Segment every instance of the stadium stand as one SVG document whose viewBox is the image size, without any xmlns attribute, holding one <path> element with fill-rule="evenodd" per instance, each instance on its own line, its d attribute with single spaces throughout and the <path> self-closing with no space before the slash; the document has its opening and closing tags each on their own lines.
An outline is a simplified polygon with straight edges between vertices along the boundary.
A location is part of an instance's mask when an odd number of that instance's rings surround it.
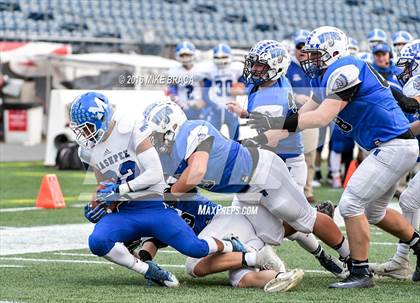
<svg viewBox="0 0 420 303">
<path fill-rule="evenodd" d="M 420 1 L 414 0 L 401 1 L 395 0 L 329 0 L 305 1 L 285 0 L 281 1 L 263 0 L 259 1 L 243 0 L 217 0 L 211 1 L 193 0 L 29 0 L 2 0 L 0 4 L 0 36 L 6 40 L 93 41 L 108 38 L 112 41 L 139 43 L 154 43 L 172 45 L 187 38 L 199 46 L 211 46 L 222 41 L 228 42 L 233 47 L 248 47 L 254 42 L 264 38 L 277 39 L 288 38 L 298 27 L 311 29 L 321 25 L 332 24 L 345 30 L 349 35 L 360 40 L 365 38 L 368 31 L 378 26 L 390 33 L 400 30 L 406 30 L 410 32 L 420 32 Z"/>
</svg>

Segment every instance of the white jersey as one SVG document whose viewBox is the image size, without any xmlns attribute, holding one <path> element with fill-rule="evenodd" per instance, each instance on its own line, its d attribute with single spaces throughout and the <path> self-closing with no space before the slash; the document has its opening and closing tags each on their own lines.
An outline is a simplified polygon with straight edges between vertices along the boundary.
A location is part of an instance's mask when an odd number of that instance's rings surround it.
<svg viewBox="0 0 420 303">
<path fill-rule="evenodd" d="M 212 62 L 209 62 L 201 64 L 199 73 L 201 79 L 206 79 L 211 81 L 211 87 L 209 90 L 209 99 L 221 108 L 226 108 L 226 102 L 231 100 L 236 97 L 231 96 L 231 89 L 233 84 L 237 83 L 239 79 L 243 73 L 243 64 L 239 62 L 233 62 L 226 66 L 221 68 L 217 66 Z"/>
<path fill-rule="evenodd" d="M 176 66 L 169 69 L 168 74 L 170 90 L 169 92 L 171 96 L 177 97 L 177 102 L 183 109 L 187 109 L 191 105 L 193 105 L 195 101 L 199 99 L 200 92 L 199 87 L 197 75 L 197 68 L 195 64 L 191 69 L 188 70 L 180 64 Z"/>
<path fill-rule="evenodd" d="M 411 77 L 405 85 L 404 84 L 403 90 L 403 94 L 408 97 L 412 98 L 415 97 L 420 96 L 420 75 L 416 75 L 416 76 Z"/>
<path fill-rule="evenodd" d="M 145 170 L 142 165 L 138 160 L 136 154 L 136 147 L 150 135 L 150 128 L 145 128 L 143 119 L 138 120 L 130 118 L 119 116 L 117 112 L 114 116 L 116 123 L 110 135 L 105 141 L 98 144 L 91 149 L 79 147 L 79 156 L 82 161 L 101 173 L 109 181 L 116 182 L 119 184 L 123 184 L 135 178 Z M 164 187 L 163 174 L 162 181 L 142 191 L 129 193 L 120 198 L 123 200 L 135 200 L 140 197 L 152 194 L 162 194 Z"/>
</svg>

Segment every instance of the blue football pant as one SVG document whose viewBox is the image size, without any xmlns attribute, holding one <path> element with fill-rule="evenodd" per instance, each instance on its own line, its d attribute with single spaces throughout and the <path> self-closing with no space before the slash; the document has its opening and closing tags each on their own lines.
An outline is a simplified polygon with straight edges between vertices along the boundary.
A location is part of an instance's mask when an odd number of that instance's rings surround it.
<svg viewBox="0 0 420 303">
<path fill-rule="evenodd" d="M 140 201 L 127 203 L 119 208 L 119 212 L 112 213 L 105 216 L 98 222 L 89 238 L 89 247 L 93 254 L 100 256 L 106 255 L 113 247 L 118 242 L 124 242 L 137 240 L 143 237 L 153 237 L 170 246 L 185 255 L 196 258 L 200 258 L 209 255 L 209 247 L 206 241 L 198 238 L 193 231 L 177 213 L 173 208 L 166 208 L 162 202 L 142 202 Z"/>
</svg>

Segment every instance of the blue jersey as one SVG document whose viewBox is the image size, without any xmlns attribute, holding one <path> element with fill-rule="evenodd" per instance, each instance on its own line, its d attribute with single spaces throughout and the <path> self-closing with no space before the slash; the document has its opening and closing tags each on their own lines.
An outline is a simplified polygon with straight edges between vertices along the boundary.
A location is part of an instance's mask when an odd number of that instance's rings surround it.
<svg viewBox="0 0 420 303">
<path fill-rule="evenodd" d="M 373 68 L 379 73 L 388 81 L 391 86 L 399 90 L 400 91 L 402 91 L 402 88 L 397 78 L 397 75 L 401 73 L 403 71 L 399 68 L 391 61 L 390 66 L 387 68 L 382 68 L 378 66 L 374 63 L 372 63 Z"/>
<path fill-rule="evenodd" d="M 190 197 L 189 197 L 184 200 L 176 203 L 176 209 L 179 210 L 181 218 L 193 229 L 195 234 L 198 235 L 211 221 L 214 216 L 222 207 L 222 206 L 212 202 L 202 195 L 198 193 Z"/>
<path fill-rule="evenodd" d="M 247 85 L 246 89 L 248 96 L 248 106 L 247 111 L 249 112 L 256 111 L 264 113 L 268 113 L 275 117 L 287 117 L 298 111 L 294 101 L 293 91 L 288 80 L 285 76 L 281 76 L 273 86 L 267 87 L 256 87 L 252 84 Z M 295 157 L 303 153 L 302 133 L 294 133 L 287 138 L 280 141 L 275 151 L 283 158 Z"/>
<path fill-rule="evenodd" d="M 352 56 L 347 56 L 338 60 L 328 67 L 323 76 L 311 80 L 311 85 L 314 89 L 314 98 L 317 102 L 321 102 L 330 95 L 333 98 L 333 95 L 353 87 L 355 88 L 354 93 L 347 105 L 338 115 L 335 119 L 335 123 L 341 128 L 341 130 L 351 137 L 362 147 L 367 150 L 371 150 L 384 142 L 387 142 L 406 132 L 410 127 L 409 122 L 394 98 L 387 82 L 374 69 L 371 65 L 359 59 Z"/>
<path fill-rule="evenodd" d="M 213 144 L 209 156 L 208 165 L 206 173 L 202 181 L 198 186 L 207 190 L 215 192 L 223 192 L 236 193 L 244 191 L 248 188 L 248 183 L 251 179 L 253 168 L 253 161 L 250 153 L 247 148 L 232 140 L 226 138 L 208 122 L 200 120 L 186 121 L 180 128 L 171 152 L 171 158 L 177 165 L 176 174 L 181 174 L 188 166 L 188 159 L 202 142 L 210 137 L 214 138 Z"/>
<path fill-rule="evenodd" d="M 308 78 L 301 67 L 298 63 L 292 61 L 287 71 L 286 77 L 287 77 L 292 87 L 295 94 L 310 96 L 311 95 L 310 82 L 310 78 Z"/>
</svg>

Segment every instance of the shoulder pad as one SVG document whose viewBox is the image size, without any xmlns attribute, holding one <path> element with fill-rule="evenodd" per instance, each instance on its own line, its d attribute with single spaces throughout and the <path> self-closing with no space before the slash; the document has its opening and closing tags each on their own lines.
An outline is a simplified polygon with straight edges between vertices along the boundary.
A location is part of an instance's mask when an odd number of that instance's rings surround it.
<svg viewBox="0 0 420 303">
<path fill-rule="evenodd" d="M 409 79 L 407 83 L 404 85 L 403 89 L 403 93 L 406 97 L 410 97 L 411 98 L 420 96 L 420 74 Z"/>
<path fill-rule="evenodd" d="M 78 148 L 78 155 L 81 161 L 87 164 L 91 163 L 90 162 L 91 154 L 91 150 L 84 148 L 80 146 Z"/>
<path fill-rule="evenodd" d="M 186 150 L 185 159 L 188 159 L 195 150 L 200 143 L 209 137 L 209 130 L 207 126 L 205 125 L 198 125 L 190 131 L 190 132 L 187 139 L 187 146 Z"/>
<path fill-rule="evenodd" d="M 346 65 L 339 67 L 332 72 L 329 77 L 327 81 L 326 90 L 326 95 L 328 95 L 343 91 L 356 85 L 361 82 L 359 78 L 360 71 L 356 65 L 350 64 L 351 65 Z"/>
<path fill-rule="evenodd" d="M 120 117 L 116 120 L 116 124 L 118 132 L 122 134 L 125 134 L 131 132 L 134 126 L 135 122 L 134 118 L 127 116 L 125 117 Z"/>
</svg>

